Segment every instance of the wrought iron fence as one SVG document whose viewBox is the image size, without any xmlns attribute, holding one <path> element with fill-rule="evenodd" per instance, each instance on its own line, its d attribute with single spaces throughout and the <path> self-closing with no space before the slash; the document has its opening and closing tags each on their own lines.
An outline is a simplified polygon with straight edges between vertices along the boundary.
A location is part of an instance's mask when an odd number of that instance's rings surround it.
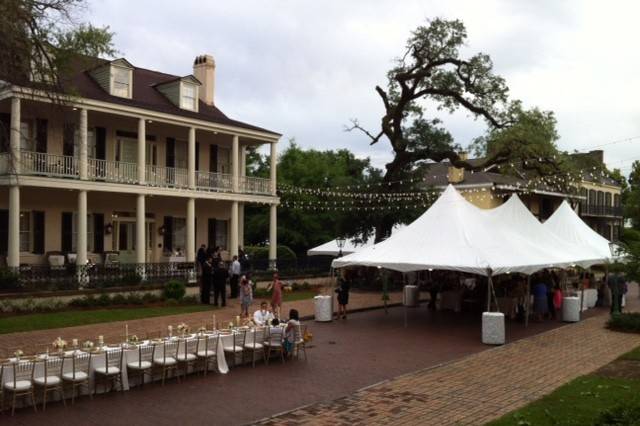
<svg viewBox="0 0 640 426">
<path fill-rule="evenodd" d="M 0 293 L 31 292 L 110 288 L 115 287 L 142 287 L 163 284 L 170 280 L 176 279 L 187 282 L 196 282 L 196 269 L 194 263 L 145 263 L 143 264 L 131 264 L 87 265 L 81 267 L 71 264 L 60 266 L 38 265 L 28 265 L 17 268 L 6 268 L 0 269 Z"/>
<path fill-rule="evenodd" d="M 585 215 L 596 216 L 604 216 L 623 217 L 623 211 L 621 206 L 617 206 L 597 205 L 585 203 L 580 203 L 580 210 L 581 214 Z"/>
</svg>

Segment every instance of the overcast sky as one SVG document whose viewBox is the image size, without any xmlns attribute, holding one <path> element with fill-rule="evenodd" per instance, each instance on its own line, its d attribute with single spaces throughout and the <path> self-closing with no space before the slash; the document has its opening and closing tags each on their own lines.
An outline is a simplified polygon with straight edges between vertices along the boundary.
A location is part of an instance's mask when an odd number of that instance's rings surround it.
<svg viewBox="0 0 640 426">
<path fill-rule="evenodd" d="M 639 138 L 603 147 L 607 163 L 628 173 L 632 160 L 640 158 L 640 111 L 637 100 L 640 94 L 640 24 L 640 3 L 629 1 L 439 1 L 285 1 L 265 0 L 245 1 L 92 0 L 85 18 L 96 25 L 109 25 L 115 33 L 116 48 L 134 65 L 180 75 L 191 74 L 194 56 L 205 53 L 212 54 L 217 62 L 215 103 L 230 117 L 281 132 L 283 147 L 291 137 L 304 147 L 327 149 L 347 147 L 359 156 L 370 157 L 379 168 L 392 157 L 387 141 L 371 147 L 364 135 L 342 131 L 352 117 L 375 131 L 383 110 L 373 87 L 383 83 L 394 58 L 401 54 L 410 31 L 434 16 L 463 19 L 469 32 L 467 54 L 483 51 L 492 57 L 497 73 L 505 77 L 514 97 L 527 104 L 556 112 L 562 150 L 581 150 L 633 137 Z M 463 113 L 442 117 L 458 143 L 465 146 L 483 131 L 484 125 Z"/>
</svg>

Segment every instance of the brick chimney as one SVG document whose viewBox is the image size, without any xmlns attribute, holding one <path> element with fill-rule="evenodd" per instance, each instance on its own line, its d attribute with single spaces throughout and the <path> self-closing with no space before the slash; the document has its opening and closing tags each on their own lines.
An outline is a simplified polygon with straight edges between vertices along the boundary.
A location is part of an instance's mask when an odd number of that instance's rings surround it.
<svg viewBox="0 0 640 426">
<path fill-rule="evenodd" d="M 456 184 L 464 181 L 464 168 L 458 168 L 450 166 L 447 174 L 448 182 L 452 184 Z M 458 154 L 461 160 L 468 160 L 468 153 L 463 151 Z"/>
<path fill-rule="evenodd" d="M 199 90 L 199 97 L 206 105 L 214 105 L 215 81 L 215 62 L 213 56 L 209 55 L 200 55 L 195 58 L 193 68 L 193 74 L 202 84 Z"/>
</svg>

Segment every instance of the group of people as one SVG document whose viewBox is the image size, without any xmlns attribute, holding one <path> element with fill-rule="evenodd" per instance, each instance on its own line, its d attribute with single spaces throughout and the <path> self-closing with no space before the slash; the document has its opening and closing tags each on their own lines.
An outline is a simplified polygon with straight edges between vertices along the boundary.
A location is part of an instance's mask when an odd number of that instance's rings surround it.
<svg viewBox="0 0 640 426">
<path fill-rule="evenodd" d="M 229 266 L 223 261 L 220 247 L 208 248 L 203 244 L 198 250 L 196 257 L 201 278 L 200 291 L 201 304 L 210 304 L 210 296 L 212 288 L 214 295 L 214 305 L 218 307 L 220 301 L 222 307 L 226 306 L 226 301 L 227 295 L 226 290 L 227 280 L 229 283 L 230 291 L 229 298 L 247 298 L 246 291 L 247 287 L 251 288 L 251 284 L 248 278 L 249 266 L 247 256 L 240 250 L 238 255 L 234 256 Z M 245 293 L 241 294 L 241 288 L 244 288 Z"/>
</svg>

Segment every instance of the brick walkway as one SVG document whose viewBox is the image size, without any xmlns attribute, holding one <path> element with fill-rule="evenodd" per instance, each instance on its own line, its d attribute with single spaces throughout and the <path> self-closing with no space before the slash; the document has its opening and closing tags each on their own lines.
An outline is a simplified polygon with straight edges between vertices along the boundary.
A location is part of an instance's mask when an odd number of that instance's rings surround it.
<svg viewBox="0 0 640 426">
<path fill-rule="evenodd" d="M 211 328 L 212 314 L 216 314 L 216 321 L 220 324 L 234 320 L 239 313 L 239 306 L 236 300 L 230 299 L 225 308 L 201 312 L 116 322 L 105 323 L 28 332 L 23 332 L 0 335 L 0 356 L 4 350 L 19 348 L 29 350 L 51 344 L 56 337 L 61 336 L 67 341 L 76 338 L 81 342 L 87 340 L 94 340 L 100 335 L 104 336 L 105 342 L 118 342 L 123 340 L 125 323 L 129 326 L 129 334 L 135 334 L 141 337 L 150 331 L 157 331 L 166 332 L 168 325 L 176 325 L 183 322 L 193 327 L 197 328 L 205 324 Z M 381 293 L 375 292 L 359 292 L 353 291 L 351 294 L 349 308 L 353 310 L 373 307 L 382 305 Z M 303 300 L 283 303 L 282 312 L 285 318 L 288 314 L 289 309 L 297 309 L 301 316 L 309 316 L 314 314 L 313 299 Z M 390 303 L 400 303 L 402 296 L 400 292 L 392 292 L 390 296 Z M 251 310 L 258 309 L 260 301 L 255 299 Z"/>
<path fill-rule="evenodd" d="M 349 396 L 328 402 L 314 404 L 259 422 L 263 425 L 389 425 L 437 425 L 484 424 L 547 394 L 570 380 L 593 371 L 610 362 L 622 354 L 640 345 L 640 335 L 613 332 L 603 328 L 608 315 L 600 315 L 575 324 L 565 326 L 497 348 L 481 352 L 448 364 L 411 373 L 362 389 Z M 638 298 L 635 294 L 630 308 L 638 310 Z"/>
</svg>

